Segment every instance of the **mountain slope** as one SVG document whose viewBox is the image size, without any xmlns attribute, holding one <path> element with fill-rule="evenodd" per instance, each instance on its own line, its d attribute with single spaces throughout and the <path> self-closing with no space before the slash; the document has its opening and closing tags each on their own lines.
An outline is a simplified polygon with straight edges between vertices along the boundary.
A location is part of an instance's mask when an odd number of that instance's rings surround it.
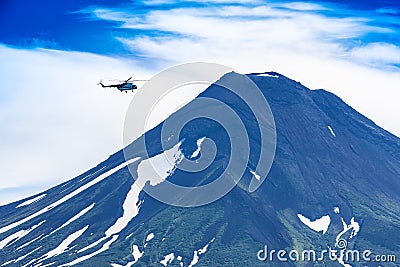
<svg viewBox="0 0 400 267">
<path fill-rule="evenodd" d="M 238 185 L 224 197 L 210 204 L 194 208 L 175 207 L 160 203 L 141 190 L 146 183 L 145 176 L 149 174 L 149 161 L 155 162 L 169 181 L 186 186 L 204 184 L 214 180 L 224 171 L 229 161 L 229 139 L 224 127 L 208 119 L 199 118 L 188 123 L 179 134 L 179 142 L 169 144 L 167 149 L 163 150 L 160 139 L 162 124 L 146 134 L 147 155 L 138 139 L 128 148 L 133 152 L 127 163 L 121 150 L 91 170 L 69 181 L 31 198 L 0 207 L 0 266 L 7 266 L 180 266 L 299 266 L 345 266 L 344 261 L 295 261 L 279 262 L 275 257 L 273 262 L 261 262 L 256 255 L 266 244 L 269 249 L 321 250 L 338 246 L 338 240 L 345 240 L 349 248 L 361 250 L 370 249 L 374 254 L 397 255 L 400 249 L 397 238 L 400 232 L 400 140 L 364 117 L 331 93 L 321 90 L 312 91 L 278 73 L 248 74 L 248 77 L 261 89 L 273 112 L 277 134 L 277 144 L 274 162 L 266 180 L 259 189 L 251 193 L 247 191 L 249 182 L 256 174 L 251 172 L 257 164 L 260 148 L 260 137 L 250 109 L 234 94 L 216 85 L 211 86 L 199 96 L 217 99 L 229 105 L 243 121 L 248 131 L 250 143 L 250 158 L 246 172 Z M 204 137 L 214 140 L 218 149 L 214 162 L 205 170 L 195 173 L 184 172 L 175 166 L 183 156 L 190 158 L 199 147 L 202 154 L 206 152 L 197 142 Z M 195 103 L 196 99 L 168 118 L 174 121 L 186 114 Z M 355 263 L 351 266 L 378 266 L 378 263 Z M 178 159 L 172 164 L 163 160 L 165 155 Z M 127 166 L 136 171 L 134 180 Z M 229 73 L 220 79 L 230 79 L 234 73 Z M 393 262 L 383 266 L 395 266 Z"/>
</svg>

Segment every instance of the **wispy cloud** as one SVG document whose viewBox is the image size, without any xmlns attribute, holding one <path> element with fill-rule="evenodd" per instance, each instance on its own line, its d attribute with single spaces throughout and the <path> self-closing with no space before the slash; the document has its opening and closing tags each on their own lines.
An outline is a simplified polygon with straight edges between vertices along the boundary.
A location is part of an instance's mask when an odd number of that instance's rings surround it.
<svg viewBox="0 0 400 267">
<path fill-rule="evenodd" d="M 275 2 L 255 2 L 251 4 L 223 3 L 216 5 L 182 6 L 168 8 L 158 7 L 139 13 L 128 8 L 111 8 L 94 9 L 89 12 L 101 20 L 120 22 L 121 28 L 126 30 L 126 34 L 114 36 L 132 52 L 158 59 L 165 66 L 172 64 L 196 60 L 219 62 L 233 67 L 243 72 L 275 70 L 305 83 L 312 88 L 325 88 L 337 94 L 350 104 L 385 128 L 400 136 L 400 126 L 392 115 L 400 113 L 399 107 L 394 99 L 398 99 L 400 95 L 396 87 L 400 82 L 398 71 L 399 61 L 399 47 L 397 43 L 392 43 L 398 33 L 392 17 L 386 17 L 377 11 L 371 17 L 371 11 L 359 11 L 346 9 L 342 6 L 329 5 L 307 2 Z M 130 36 L 129 31 L 134 31 Z"/>
<path fill-rule="evenodd" d="M 292 2 L 288 3 L 284 3 L 280 5 L 283 7 L 285 7 L 291 9 L 303 11 L 316 11 L 327 10 L 331 10 L 331 9 L 327 7 L 320 4 L 305 2 Z"/>
<path fill-rule="evenodd" d="M 296 2 L 290 3 L 250 6 L 225 5 L 216 7 L 193 7 L 153 10 L 140 14 L 124 9 L 95 9 L 91 11 L 99 19 L 120 22 L 123 29 L 143 30 L 134 36 L 116 36 L 116 38 L 130 48 L 132 52 L 137 52 L 151 56 L 173 61 L 189 60 L 194 57 L 182 57 L 167 51 L 174 51 L 173 46 L 187 46 L 186 52 L 193 51 L 192 55 L 202 55 L 206 54 L 210 57 L 223 54 L 226 48 L 232 47 L 239 54 L 244 50 L 258 46 L 257 52 L 261 53 L 268 49 L 285 48 L 289 51 L 304 52 L 316 51 L 323 54 L 346 55 L 354 49 L 358 42 L 367 42 L 367 35 L 376 34 L 386 35 L 396 33 L 392 29 L 373 24 L 370 18 L 362 17 L 341 17 L 307 11 L 323 11 L 329 9 L 317 4 Z M 359 63 L 366 63 L 361 58 Z M 285 6 L 290 9 L 280 9 Z M 180 50 L 184 56 L 185 51 Z"/>
<path fill-rule="evenodd" d="M 372 66 L 383 67 L 392 65 L 396 65 L 400 64 L 400 47 L 393 44 L 385 43 L 370 43 L 363 46 L 354 47 L 350 52 L 351 57 L 358 61 L 363 62 Z"/>
</svg>

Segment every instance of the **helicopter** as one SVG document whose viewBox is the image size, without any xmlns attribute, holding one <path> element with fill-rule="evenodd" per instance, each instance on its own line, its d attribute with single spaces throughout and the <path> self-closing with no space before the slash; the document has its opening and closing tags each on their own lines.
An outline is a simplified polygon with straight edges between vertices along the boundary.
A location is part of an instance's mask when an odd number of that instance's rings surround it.
<svg viewBox="0 0 400 267">
<path fill-rule="evenodd" d="M 136 84 L 133 83 L 136 81 L 149 81 L 147 80 L 130 80 L 133 78 L 131 77 L 124 81 L 120 81 L 122 82 L 118 84 L 104 85 L 102 82 L 102 80 L 97 84 L 100 85 L 104 88 L 110 88 L 114 87 L 118 89 L 118 90 L 122 92 L 124 91 L 127 93 L 128 91 L 132 91 L 138 88 Z"/>
</svg>

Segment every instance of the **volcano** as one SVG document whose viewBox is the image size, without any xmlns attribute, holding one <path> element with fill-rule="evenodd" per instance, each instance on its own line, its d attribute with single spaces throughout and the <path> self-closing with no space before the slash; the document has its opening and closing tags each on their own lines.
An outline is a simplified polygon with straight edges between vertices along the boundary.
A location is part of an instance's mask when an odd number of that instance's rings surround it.
<svg viewBox="0 0 400 267">
<path fill-rule="evenodd" d="M 273 115 L 276 132 L 276 144 L 275 155 L 268 175 L 256 191 L 249 190 L 249 184 L 260 179 L 257 167 L 261 149 L 260 132 L 250 109 L 237 95 L 216 85 L 212 85 L 191 102 L 173 114 L 164 122 L 131 144 L 129 157 L 121 150 L 87 172 L 37 195 L 0 207 L 0 266 L 114 266 L 376 266 L 397 266 L 400 248 L 400 139 L 381 128 L 328 91 L 308 89 L 300 83 L 274 72 L 246 74 L 246 77 L 256 84 L 269 104 Z M 163 147 L 162 127 L 168 120 L 175 121 L 186 114 L 200 97 L 215 99 L 228 105 L 239 117 L 247 130 L 250 149 L 244 172 L 233 189 L 216 201 L 195 207 L 181 207 L 163 203 L 145 192 L 145 188 L 155 189 L 162 186 L 165 179 L 181 186 L 204 185 L 216 180 L 229 165 L 231 145 L 225 126 L 206 118 L 197 118 L 189 122 Z M 207 140 L 213 140 L 216 150 L 213 162 L 198 172 L 189 172 L 179 168 L 184 158 L 195 161 L 202 155 L 207 155 Z M 364 252 L 369 251 L 368 255 L 350 261 L 344 254 L 349 250 Z M 320 252 L 328 249 L 337 250 L 337 258 L 320 257 Z M 155 174 L 150 166 L 155 166 L 162 179 L 145 180 Z M 316 257 L 302 257 L 305 251 L 316 251 Z M 235 73 L 228 73 L 220 79 L 231 79 Z M 140 145 L 145 137 L 146 153 Z M 262 127 L 272 122 L 261 121 Z"/>
</svg>

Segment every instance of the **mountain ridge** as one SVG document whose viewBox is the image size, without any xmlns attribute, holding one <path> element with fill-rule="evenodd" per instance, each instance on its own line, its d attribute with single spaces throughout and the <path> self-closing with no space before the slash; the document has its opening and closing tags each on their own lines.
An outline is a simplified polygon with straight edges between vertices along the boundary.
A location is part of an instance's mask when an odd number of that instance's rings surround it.
<svg viewBox="0 0 400 267">
<path fill-rule="evenodd" d="M 298 249 L 335 247 L 335 240 L 343 229 L 342 221 L 351 226 L 352 220 L 360 224 L 360 229 L 356 237 L 346 237 L 350 247 L 360 249 L 370 248 L 379 253 L 397 253 L 399 246 L 394 237 L 400 234 L 399 198 L 400 180 L 400 140 L 357 112 L 336 96 L 324 90 L 310 90 L 299 83 L 274 72 L 247 75 L 261 89 L 273 112 L 277 131 L 277 144 L 275 158 L 267 178 L 259 189 L 251 194 L 245 188 L 254 175 L 247 170 L 237 187 L 216 202 L 198 208 L 180 208 L 163 204 L 141 191 L 138 203 L 132 203 L 139 211 L 117 235 L 109 249 L 81 262 L 76 266 L 126 266 L 134 262 L 135 266 L 160 266 L 164 256 L 174 253 L 174 258 L 168 266 L 189 266 L 198 257 L 198 266 L 263 266 L 267 263 L 257 260 L 257 252 L 266 245 L 275 249 Z M 118 151 L 100 164 L 79 176 L 34 196 L 0 207 L 0 243 L 6 244 L 0 251 L 0 262 L 5 266 L 19 266 L 20 262 L 34 266 L 41 266 L 40 259 L 67 239 L 73 232 L 82 234 L 64 251 L 41 262 L 62 265 L 99 250 L 115 237 L 111 235 L 85 251 L 80 250 L 105 237 L 104 233 L 120 218 L 124 216 L 123 205 L 135 181 L 127 168 L 120 165 L 125 163 L 123 152 Z M 207 120 L 197 120 L 184 127 L 180 135 L 180 149 L 184 155 L 191 155 L 196 148 L 196 142 L 203 136 L 213 137 L 221 148 L 216 161 L 205 171 L 190 175 L 178 169 L 167 179 L 174 182 L 191 184 L 201 181 L 211 181 L 221 173 L 228 159 L 223 128 Z M 248 109 L 240 100 L 217 86 L 211 86 L 199 96 L 222 100 L 232 106 L 246 122 L 246 126 L 251 130 L 255 127 Z M 312 220 L 328 215 L 332 219 L 325 235 L 310 229 L 298 219 L 298 213 Z M 160 144 L 160 125 L 146 133 L 151 158 L 164 151 Z M 258 131 L 250 131 L 251 153 L 247 168 L 255 168 L 259 148 Z M 138 149 L 131 158 L 140 157 L 130 165 L 135 169 L 146 159 L 142 150 Z M 9 229 L 6 227 L 46 208 L 52 207 L 24 223 Z M 30 232 L 17 240 L 5 242 L 12 234 L 34 227 Z M 41 194 L 47 194 L 32 204 L 16 208 L 22 203 Z M 271 266 L 298 266 L 296 262 L 269 262 Z M 58 205 L 53 204 L 86 186 L 84 190 Z M 51 233 L 79 214 L 78 218 L 56 232 Z M 304 263 L 304 265 L 321 266 L 322 262 Z M 343 266 L 339 262 L 326 262 L 330 266 Z M 138 140 L 132 144 L 132 148 L 140 148 Z M 145 241 L 151 232 L 155 236 L 149 241 Z M 180 116 L 179 111 L 170 117 Z M 19 261 L 14 260 L 27 255 Z"/>
</svg>

